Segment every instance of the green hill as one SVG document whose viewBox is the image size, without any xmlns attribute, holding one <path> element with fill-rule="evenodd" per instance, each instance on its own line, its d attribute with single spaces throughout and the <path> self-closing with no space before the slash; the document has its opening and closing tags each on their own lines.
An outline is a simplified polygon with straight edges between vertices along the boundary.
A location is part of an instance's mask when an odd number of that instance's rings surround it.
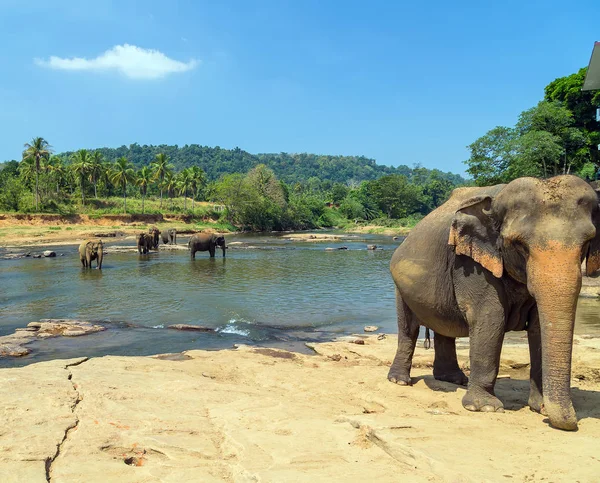
<svg viewBox="0 0 600 483">
<path fill-rule="evenodd" d="M 257 165 L 262 163 L 273 169 L 278 178 L 288 183 L 302 182 L 314 177 L 335 182 L 358 182 L 377 179 L 385 174 L 402 174 L 410 179 L 428 177 L 434 173 L 440 178 L 449 180 L 455 185 L 463 184 L 465 180 L 460 175 L 422 168 L 413 168 L 403 165 L 397 167 L 378 165 L 374 159 L 361 156 L 341 156 L 309 154 L 305 153 L 295 154 L 282 153 L 276 154 L 252 154 L 239 148 L 229 150 L 218 147 L 210 147 L 193 144 L 180 147 L 176 145 L 140 145 L 136 143 L 129 145 L 117 148 L 102 148 L 98 149 L 108 161 L 124 156 L 137 168 L 150 163 L 158 153 L 166 153 L 177 172 L 191 166 L 200 166 L 206 173 L 210 180 L 217 180 L 222 174 L 235 173 L 245 173 Z M 68 158 L 71 152 L 60 154 Z"/>
</svg>

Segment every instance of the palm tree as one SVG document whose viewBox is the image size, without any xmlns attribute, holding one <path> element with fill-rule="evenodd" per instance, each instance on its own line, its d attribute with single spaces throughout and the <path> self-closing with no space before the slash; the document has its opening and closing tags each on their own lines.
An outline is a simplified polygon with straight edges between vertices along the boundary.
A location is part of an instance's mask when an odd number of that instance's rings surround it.
<svg viewBox="0 0 600 483">
<path fill-rule="evenodd" d="M 142 214 L 144 214 L 144 205 L 145 197 L 147 193 L 147 188 L 151 183 L 153 179 L 152 171 L 149 166 L 144 166 L 136 173 L 136 183 L 140 189 L 140 193 L 142 197 Z"/>
<path fill-rule="evenodd" d="M 72 155 L 72 169 L 80 185 L 82 200 L 82 205 L 85 206 L 85 191 L 86 179 L 88 178 L 91 168 L 91 159 L 90 152 L 85 149 L 80 149 Z"/>
<path fill-rule="evenodd" d="M 24 181 L 28 183 L 33 181 L 35 178 L 35 160 L 31 158 L 27 158 L 22 160 L 19 164 L 19 172 Z"/>
<path fill-rule="evenodd" d="M 35 173 L 35 191 L 36 211 L 38 211 L 39 203 L 39 174 L 41 167 L 42 160 L 47 159 L 51 151 L 49 143 L 43 137 L 34 137 L 30 143 L 25 143 L 24 146 L 25 150 L 23 152 L 23 161 L 27 159 L 34 161 Z"/>
<path fill-rule="evenodd" d="M 135 174 L 131 164 L 126 157 L 119 157 L 115 162 L 112 170 L 110 176 L 110 180 L 114 185 L 122 187 L 123 191 L 124 203 L 124 213 L 126 213 L 126 197 L 127 183 L 134 181 Z"/>
<path fill-rule="evenodd" d="M 177 178 L 173 174 L 171 171 L 168 171 L 165 176 L 165 178 L 162 186 L 166 189 L 171 201 L 171 212 L 173 209 L 173 196 L 172 196 L 177 188 L 178 182 Z"/>
<path fill-rule="evenodd" d="M 59 193 L 60 183 L 63 179 L 65 175 L 66 171 L 65 166 L 61 157 L 57 156 L 51 156 L 46 165 L 46 170 L 50 173 L 56 184 L 56 195 L 60 194 Z"/>
<path fill-rule="evenodd" d="M 109 161 L 105 161 L 102 163 L 101 172 L 99 178 L 99 180 L 103 182 L 106 192 L 107 196 L 111 195 L 111 186 L 110 176 L 112 169 L 113 164 Z"/>
<path fill-rule="evenodd" d="M 202 190 L 206 185 L 206 177 L 205 173 L 203 169 L 197 166 L 192 166 L 190 169 L 191 173 L 193 194 L 192 199 L 192 213 L 194 210 L 194 202 L 195 198 L 199 195 L 200 190 Z"/>
<path fill-rule="evenodd" d="M 184 198 L 184 210 L 188 211 L 187 210 L 187 195 L 188 189 L 192 186 L 193 182 L 192 174 L 189 168 L 180 172 L 177 177 L 177 186 L 179 190 L 179 194 L 183 194 Z"/>
<path fill-rule="evenodd" d="M 160 203 L 159 207 L 162 208 L 163 190 L 164 181 L 166 176 L 171 170 L 173 166 L 168 163 L 169 159 L 168 156 L 163 153 L 156 154 L 155 160 L 151 164 L 152 169 L 154 174 L 154 179 L 159 181 L 160 191 Z"/>
<path fill-rule="evenodd" d="M 104 158 L 100 151 L 94 151 L 91 155 L 90 162 L 89 180 L 93 184 L 94 188 L 94 196 L 97 200 L 97 184 L 102 174 Z"/>
</svg>

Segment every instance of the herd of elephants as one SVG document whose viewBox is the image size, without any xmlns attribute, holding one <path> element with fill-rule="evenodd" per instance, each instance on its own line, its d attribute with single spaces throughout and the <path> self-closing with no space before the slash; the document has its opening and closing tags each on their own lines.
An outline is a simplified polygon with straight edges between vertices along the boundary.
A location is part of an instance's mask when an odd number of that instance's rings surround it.
<svg viewBox="0 0 600 483">
<path fill-rule="evenodd" d="M 195 260 L 195 253 L 199 251 L 208 251 L 211 257 L 215 256 L 216 247 L 221 247 L 224 258 L 227 247 L 224 236 L 210 233 L 196 233 L 191 236 L 188 245 L 191 258 Z M 96 261 L 98 270 L 102 268 L 104 245 L 101 239 L 90 239 L 81 243 L 79 247 L 79 255 L 83 268 L 92 268 L 92 261 Z M 159 229 L 153 226 L 149 229 L 148 233 L 143 232 L 136 235 L 136 243 L 139 254 L 146 254 L 151 250 L 158 250 L 161 233 Z M 162 232 L 162 240 L 164 244 L 176 244 L 177 233 L 176 229 L 167 229 Z"/>
<path fill-rule="evenodd" d="M 436 379 L 468 386 L 462 402 L 465 410 L 503 412 L 503 404 L 495 395 L 494 389 L 499 370 L 501 350 L 505 331 L 527 330 L 530 355 L 530 389 L 528 403 L 531 409 L 546 415 L 553 427 L 565 430 L 577 430 L 577 419 L 570 395 L 571 364 L 576 307 L 582 280 L 582 265 L 585 261 L 586 275 L 592 275 L 600 269 L 600 212 L 598 192 L 592 185 L 575 176 L 561 175 L 548 179 L 520 178 L 505 184 L 486 187 L 467 187 L 454 190 L 449 200 L 425 217 L 410 233 L 393 254 L 390 265 L 391 274 L 395 283 L 398 327 L 397 351 L 387 377 L 390 381 L 400 385 L 411 385 L 410 371 L 420 325 L 434 332 L 434 355 L 433 374 Z M 193 259 L 195 251 L 210 251 L 211 258 L 219 245 L 225 257 L 225 239 L 216 235 L 195 234 L 188 244 Z M 464 374 L 457 361 L 455 341 L 457 337 L 470 337 L 470 377 Z M 99 269 L 102 262 L 102 242 L 92 240 L 81 244 L 80 257 L 85 268 L 97 257 Z M 140 254 L 158 245 L 159 231 L 154 229 L 137 237 Z M 163 232 L 163 242 L 172 243 L 177 233 Z"/>
</svg>

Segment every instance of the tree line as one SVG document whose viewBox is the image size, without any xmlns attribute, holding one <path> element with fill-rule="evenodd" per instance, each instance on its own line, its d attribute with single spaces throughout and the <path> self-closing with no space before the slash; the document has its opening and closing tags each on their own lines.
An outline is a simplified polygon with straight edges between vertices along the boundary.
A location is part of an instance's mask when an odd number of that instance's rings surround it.
<svg viewBox="0 0 600 483">
<path fill-rule="evenodd" d="M 82 207 L 86 207 L 86 200 L 91 196 L 98 200 L 99 194 L 105 198 L 118 195 L 123 197 L 123 211 L 127 213 L 127 196 L 139 196 L 142 201 L 142 213 L 144 213 L 144 203 L 150 189 L 154 187 L 160 194 L 160 207 L 162 207 L 164 192 L 171 198 L 177 195 L 183 195 L 185 204 L 191 194 L 192 207 L 200 192 L 206 185 L 207 178 L 203 170 L 194 166 L 176 173 L 165 154 L 158 154 L 149 164 L 136 170 L 126 157 L 119 157 L 111 161 L 107 160 L 99 150 L 81 149 L 68 155 L 53 155 L 48 141 L 41 137 L 37 137 L 25 144 L 21 162 L 11 161 L 3 164 L 0 174 L 0 208 L 9 211 L 60 211 L 60 204 L 71 204 L 79 197 Z M 31 194 L 33 203 L 27 195 Z"/>
<path fill-rule="evenodd" d="M 222 219 L 247 230 L 278 230 L 341 226 L 350 223 L 370 223 L 390 226 L 411 224 L 446 200 L 452 190 L 463 182 L 462 178 L 417 166 L 411 168 L 409 175 L 395 173 L 385 174 L 370 180 L 340 182 L 313 176 L 290 182 L 280 178 L 272 168 L 261 162 L 244 172 L 228 172 L 212 180 L 201 167 L 193 165 L 177 170 L 167 153 L 159 152 L 143 164 L 136 166 L 124 155 L 111 160 L 106 158 L 104 149 L 91 150 L 83 149 L 70 153 L 55 155 L 47 141 L 39 136 L 25 144 L 21 162 L 11 161 L 0 165 L 0 210 L 27 212 L 80 212 L 89 205 L 97 206 L 100 200 L 121 197 L 123 212 L 128 212 L 127 198 L 141 199 L 141 213 L 148 197 L 158 200 L 160 212 L 174 209 L 194 214 L 194 202 L 209 201 L 223 206 Z M 175 208 L 173 201 L 176 196 L 183 197 L 183 206 Z"/>
<path fill-rule="evenodd" d="M 522 112 L 514 127 L 498 126 L 492 129 L 469 145 L 470 157 L 465 162 L 468 166 L 467 171 L 479 186 L 508 182 L 518 177 L 529 176 L 544 178 L 561 174 L 574 174 L 589 180 L 596 179 L 600 162 L 600 155 L 598 148 L 600 141 L 600 125 L 596 112 L 600 104 L 600 92 L 581 91 L 585 77 L 587 68 L 582 68 L 577 73 L 556 79 L 544 88 L 544 98 L 534 107 Z"/>
<path fill-rule="evenodd" d="M 353 185 L 357 185 L 363 181 L 376 179 L 388 174 L 401 174 L 412 180 L 415 169 L 401 164 L 396 167 L 380 165 L 373 159 L 362 156 L 339 156 L 304 153 L 283 153 L 251 154 L 239 148 L 229 149 L 192 144 L 183 146 L 171 145 L 162 145 L 152 146 L 135 144 L 114 148 L 101 148 L 97 150 L 107 159 L 128 158 L 135 168 L 140 168 L 157 155 L 162 153 L 168 157 L 175 171 L 180 171 L 188 167 L 197 166 L 203 168 L 209 180 L 215 180 L 226 174 L 237 173 L 246 173 L 259 164 L 263 164 L 272 169 L 278 178 L 289 184 L 305 181 L 312 178 Z M 464 183 L 464 179 L 456 174 L 438 171 L 438 175 L 456 184 Z M 66 152 L 67 157 L 73 153 Z"/>
</svg>

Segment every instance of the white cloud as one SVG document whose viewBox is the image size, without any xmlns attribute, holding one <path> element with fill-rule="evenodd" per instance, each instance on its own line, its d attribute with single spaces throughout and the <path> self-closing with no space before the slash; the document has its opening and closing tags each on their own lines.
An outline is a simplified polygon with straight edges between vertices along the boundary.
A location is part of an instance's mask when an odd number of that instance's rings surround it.
<svg viewBox="0 0 600 483">
<path fill-rule="evenodd" d="M 108 71 L 115 70 L 132 79 L 154 79 L 161 78 L 169 74 L 189 71 L 197 66 L 199 62 L 193 59 L 188 62 L 182 62 L 170 58 L 158 50 L 144 49 L 133 45 L 125 44 L 115 46 L 93 59 L 89 59 L 76 57 L 72 58 L 63 58 L 52 56 L 47 60 L 41 59 L 34 59 L 37 65 L 54 69 L 78 71 Z"/>
</svg>

